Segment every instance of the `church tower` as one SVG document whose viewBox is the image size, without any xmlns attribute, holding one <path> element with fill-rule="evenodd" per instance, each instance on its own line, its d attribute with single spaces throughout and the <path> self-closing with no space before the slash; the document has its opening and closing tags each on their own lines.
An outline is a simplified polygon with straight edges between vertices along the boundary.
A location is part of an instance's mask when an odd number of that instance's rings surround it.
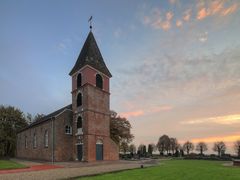
<svg viewBox="0 0 240 180">
<path fill-rule="evenodd" d="M 105 63 L 99 49 L 93 34 L 92 31 L 90 31 L 77 60 L 74 66 L 69 74 L 72 78 L 72 98 L 73 120 L 72 135 L 73 133 L 73 158 L 80 161 L 112 160 L 118 160 L 118 146 L 111 140 L 110 135 L 110 92 L 109 83 L 112 76 Z"/>
</svg>

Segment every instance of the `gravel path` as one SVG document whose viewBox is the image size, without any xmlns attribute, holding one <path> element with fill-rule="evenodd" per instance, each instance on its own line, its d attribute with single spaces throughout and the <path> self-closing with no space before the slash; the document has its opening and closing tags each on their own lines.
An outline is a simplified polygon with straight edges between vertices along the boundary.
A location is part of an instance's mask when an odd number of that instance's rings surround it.
<svg viewBox="0 0 240 180">
<path fill-rule="evenodd" d="M 141 164 L 146 164 L 143 166 L 151 166 L 157 163 L 150 163 L 152 164 L 146 163 L 149 161 L 137 161 L 133 162 L 129 161 L 125 162 L 121 161 L 116 161 L 118 162 L 97 163 L 84 166 L 80 163 L 80 167 L 71 167 L 67 166 L 64 168 L 56 169 L 41 171 L 23 172 L 19 173 L 7 174 L 0 175 L 0 179 L 3 180 L 51 180 L 64 179 L 76 177 L 80 176 L 93 175 L 109 172 L 119 171 L 122 170 L 139 168 Z M 76 166 L 76 163 L 73 164 Z"/>
</svg>

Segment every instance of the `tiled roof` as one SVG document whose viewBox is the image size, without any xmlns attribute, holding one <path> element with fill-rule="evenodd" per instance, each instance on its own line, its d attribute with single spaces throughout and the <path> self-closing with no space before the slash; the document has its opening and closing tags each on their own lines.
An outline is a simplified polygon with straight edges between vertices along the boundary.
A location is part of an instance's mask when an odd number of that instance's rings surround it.
<svg viewBox="0 0 240 180">
<path fill-rule="evenodd" d="M 69 74 L 70 75 L 72 75 L 73 74 L 84 66 L 87 65 L 89 65 L 103 73 L 109 77 L 113 77 L 112 76 L 105 63 L 104 62 L 103 58 L 97 44 L 92 32 L 90 31 L 86 40 L 83 46 L 79 56 L 73 68 Z"/>
<path fill-rule="evenodd" d="M 23 131 L 32 127 L 40 124 L 49 120 L 57 115 L 63 111 L 67 109 L 70 110 L 72 110 L 72 104 L 69 105 L 64 107 L 45 116 L 32 123 L 26 127 L 20 130 L 18 133 Z"/>
</svg>

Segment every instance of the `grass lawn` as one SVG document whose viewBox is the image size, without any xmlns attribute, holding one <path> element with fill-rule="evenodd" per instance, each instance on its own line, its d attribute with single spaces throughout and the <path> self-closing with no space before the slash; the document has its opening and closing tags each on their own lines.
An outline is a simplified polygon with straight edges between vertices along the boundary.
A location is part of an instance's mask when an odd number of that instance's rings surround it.
<svg viewBox="0 0 240 180">
<path fill-rule="evenodd" d="M 216 161 L 196 160 L 166 160 L 162 162 L 161 160 L 162 164 L 155 167 L 123 171 L 123 172 L 105 174 L 91 177 L 80 178 L 78 179 L 85 180 L 120 180 L 137 179 L 142 180 L 146 179 L 147 180 L 240 180 L 240 167 L 231 167 L 223 166 L 223 162 Z"/>
<path fill-rule="evenodd" d="M 13 161 L 7 160 L 0 160 L 0 170 L 11 169 L 15 169 L 27 167 L 27 166 L 17 163 Z"/>
</svg>

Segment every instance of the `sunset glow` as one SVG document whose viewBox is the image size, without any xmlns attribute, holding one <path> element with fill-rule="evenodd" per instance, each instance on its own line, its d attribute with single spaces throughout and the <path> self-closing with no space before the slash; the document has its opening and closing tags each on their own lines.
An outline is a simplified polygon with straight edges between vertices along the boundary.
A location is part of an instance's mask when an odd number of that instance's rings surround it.
<svg viewBox="0 0 240 180">
<path fill-rule="evenodd" d="M 240 139 L 240 26 L 240 0 L 198 0 L 194 1 L 178 0 L 132 0 L 110 1 L 104 0 L 100 2 L 96 0 L 82 1 L 60 1 L 56 0 L 46 1 L 14 1 L 15 3 L 5 0 L 1 0 L 0 5 L 0 20 L 1 24 L 0 33 L 0 104 L 16 106 L 24 112 L 46 114 L 50 113 L 71 103 L 71 80 L 68 74 L 76 60 L 90 30 L 88 20 L 92 14 L 92 29 L 105 63 L 113 76 L 110 80 L 110 109 L 118 113 L 121 117 L 125 117 L 130 121 L 135 138 L 133 142 L 137 145 L 141 143 L 157 143 L 159 137 L 164 134 L 175 137 L 181 142 L 189 140 L 194 142 L 203 141 L 211 144 L 215 141 L 224 141 L 229 142 L 227 152 L 233 152 L 231 147 L 234 140 Z"/>
</svg>

